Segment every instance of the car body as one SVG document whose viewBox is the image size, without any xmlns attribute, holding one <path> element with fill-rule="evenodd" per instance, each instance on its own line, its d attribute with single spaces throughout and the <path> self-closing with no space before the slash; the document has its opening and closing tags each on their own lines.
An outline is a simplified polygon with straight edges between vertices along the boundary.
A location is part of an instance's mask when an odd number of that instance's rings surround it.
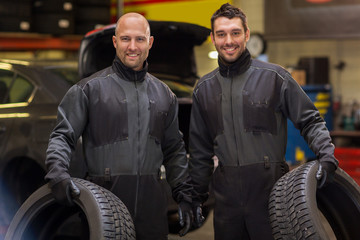
<svg viewBox="0 0 360 240">
<path fill-rule="evenodd" d="M 78 80 L 77 61 L 68 62 L 62 61 L 21 61 L 1 59 L 0 64 L 0 183 L 0 222 L 7 223 L 11 220 L 11 218 L 20 206 L 32 192 L 45 183 L 44 179 L 45 173 L 45 157 L 50 133 L 56 123 L 57 107 L 67 90 Z M 75 158 L 76 154 L 74 156 L 74 162 L 81 162 L 79 158 Z M 74 169 L 73 174 L 80 177 L 82 173 L 76 174 Z"/>
<path fill-rule="evenodd" d="M 83 39 L 80 46 L 78 62 L 68 61 L 21 61 L 0 59 L 0 224 L 7 225 L 17 210 L 30 194 L 44 184 L 46 151 L 50 134 L 56 123 L 57 107 L 64 95 L 72 85 L 81 79 L 101 69 L 111 65 L 115 55 L 115 50 L 112 44 L 111 38 L 114 33 L 115 25 L 110 25 L 104 28 L 88 33 Z M 174 22 L 150 21 L 151 30 L 155 40 L 148 59 L 149 65 L 149 72 L 165 82 L 177 96 L 179 101 L 179 119 L 180 129 L 184 135 L 186 146 L 188 146 L 188 132 L 190 117 L 192 88 L 198 79 L 194 51 L 194 46 L 202 44 L 208 37 L 210 30 L 194 24 Z M 84 164 L 80 139 L 78 149 L 74 152 L 70 168 L 70 173 L 72 177 L 84 178 L 87 169 Z M 177 211 L 177 206 L 171 198 L 171 194 L 169 189 L 169 219 L 171 224 L 173 216 Z"/>
</svg>

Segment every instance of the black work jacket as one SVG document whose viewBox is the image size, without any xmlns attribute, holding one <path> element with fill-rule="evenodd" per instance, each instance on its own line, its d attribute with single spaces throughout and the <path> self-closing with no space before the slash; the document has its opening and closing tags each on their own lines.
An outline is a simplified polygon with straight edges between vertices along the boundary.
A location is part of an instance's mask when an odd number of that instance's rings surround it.
<svg viewBox="0 0 360 240">
<path fill-rule="evenodd" d="M 174 198 L 178 203 L 182 200 L 191 201 L 189 186 L 187 182 L 189 178 L 186 152 L 180 131 L 178 127 L 178 105 L 176 97 L 167 85 L 147 72 L 147 62 L 144 63 L 144 69 L 140 71 L 133 71 L 122 64 L 116 56 L 112 66 L 98 72 L 89 77 L 82 80 L 71 88 L 64 97 L 58 108 L 58 117 L 57 125 L 51 134 L 47 154 L 46 164 L 48 171 L 46 178 L 52 185 L 69 176 L 68 170 L 70 163 L 71 152 L 75 147 L 78 139 L 81 135 L 89 177 L 111 179 L 117 176 L 126 176 L 133 179 L 121 183 L 128 195 L 138 195 L 139 182 L 144 184 L 149 181 L 140 180 L 149 176 L 153 179 L 157 179 L 161 165 L 165 166 L 167 180 L 172 188 Z"/>
<path fill-rule="evenodd" d="M 268 166 L 272 163 L 285 162 L 285 155 L 287 139 L 287 119 L 291 120 L 314 152 L 320 161 L 330 161 L 337 165 L 338 163 L 334 156 L 334 147 L 324 121 L 313 103 L 302 89 L 285 69 L 277 65 L 252 59 L 247 49 L 236 62 L 230 65 L 225 65 L 219 58 L 219 67 L 200 79 L 193 92 L 193 101 L 190 126 L 190 140 L 189 144 L 190 156 L 190 166 L 191 176 L 198 193 L 206 198 L 208 186 L 213 169 L 213 155 L 217 157 L 221 166 L 243 166 L 262 163 L 262 166 Z"/>
</svg>

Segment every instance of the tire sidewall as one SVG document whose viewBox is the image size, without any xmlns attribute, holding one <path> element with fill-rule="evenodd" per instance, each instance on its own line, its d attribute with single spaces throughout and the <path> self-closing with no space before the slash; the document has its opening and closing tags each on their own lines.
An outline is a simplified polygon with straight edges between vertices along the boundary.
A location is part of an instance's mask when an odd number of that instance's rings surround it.
<svg viewBox="0 0 360 240">
<path fill-rule="evenodd" d="M 5 237 L 6 240 L 22 239 L 24 232 L 31 222 L 40 214 L 47 209 L 50 205 L 57 204 L 48 185 L 46 184 L 41 187 L 32 194 L 23 204 L 19 209 L 11 222 Z M 85 186 L 83 183 L 88 181 L 83 180 L 73 179 L 74 182 L 80 190 L 80 196 L 74 200 L 74 203 L 79 206 L 86 216 L 89 225 L 90 237 L 91 240 L 98 240 L 104 238 L 103 234 L 104 230 L 103 222 L 98 202 L 89 188 L 89 186 Z"/>
</svg>

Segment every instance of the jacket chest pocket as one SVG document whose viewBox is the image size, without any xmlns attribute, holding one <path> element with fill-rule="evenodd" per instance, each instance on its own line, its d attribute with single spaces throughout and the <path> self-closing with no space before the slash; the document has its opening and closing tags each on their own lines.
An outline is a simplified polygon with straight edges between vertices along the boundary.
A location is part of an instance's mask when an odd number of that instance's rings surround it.
<svg viewBox="0 0 360 240">
<path fill-rule="evenodd" d="M 269 96 L 264 95 L 260 96 L 255 96 L 251 95 L 248 91 L 244 90 L 243 93 L 243 115 L 244 125 L 245 131 L 250 132 L 261 132 L 270 133 L 275 135 L 277 132 L 277 124 L 275 112 L 275 99 L 271 95 Z"/>
<path fill-rule="evenodd" d="M 92 137 L 93 141 L 96 146 L 100 146 L 118 141 L 126 140 L 128 137 L 128 103 L 126 98 L 118 98 L 117 101 L 108 101 L 101 99 L 97 101 L 92 103 L 91 108 L 89 113 L 91 121 L 89 121 L 89 132 Z"/>
<path fill-rule="evenodd" d="M 162 140 L 165 124 L 166 118 L 168 114 L 167 109 L 164 107 L 157 105 L 155 101 L 151 100 L 149 105 L 150 109 L 150 124 L 149 128 L 150 136 L 154 137 L 157 143 L 161 143 L 161 138 Z"/>
</svg>

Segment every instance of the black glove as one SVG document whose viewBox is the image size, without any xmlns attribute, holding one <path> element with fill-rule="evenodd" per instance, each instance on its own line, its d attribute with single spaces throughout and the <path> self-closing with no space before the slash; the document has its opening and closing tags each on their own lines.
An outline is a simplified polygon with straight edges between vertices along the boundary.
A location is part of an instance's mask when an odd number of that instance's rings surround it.
<svg viewBox="0 0 360 240">
<path fill-rule="evenodd" d="M 54 197 L 57 202 L 63 205 L 68 206 L 72 206 L 74 205 L 73 198 L 77 198 L 80 194 L 80 190 L 79 189 L 73 182 L 70 178 L 67 178 L 57 183 L 51 187 L 51 190 Z"/>
<path fill-rule="evenodd" d="M 179 233 L 180 238 L 181 237 L 186 235 L 190 229 L 192 225 L 193 221 L 193 216 L 191 204 L 187 202 L 184 201 L 179 203 L 179 207 L 178 211 L 179 215 L 179 222 L 182 228 Z"/>
<path fill-rule="evenodd" d="M 198 228 L 202 226 L 205 220 L 205 219 L 202 213 L 202 206 L 200 202 L 193 202 L 192 207 L 194 218 L 194 224 L 193 224 L 195 228 Z"/>
<path fill-rule="evenodd" d="M 319 189 L 327 185 L 327 183 L 332 182 L 334 178 L 335 173 L 337 166 L 334 164 L 330 162 L 327 162 L 323 161 L 321 162 L 320 162 L 318 170 L 316 174 L 316 177 L 318 181 L 318 187 Z"/>
</svg>

